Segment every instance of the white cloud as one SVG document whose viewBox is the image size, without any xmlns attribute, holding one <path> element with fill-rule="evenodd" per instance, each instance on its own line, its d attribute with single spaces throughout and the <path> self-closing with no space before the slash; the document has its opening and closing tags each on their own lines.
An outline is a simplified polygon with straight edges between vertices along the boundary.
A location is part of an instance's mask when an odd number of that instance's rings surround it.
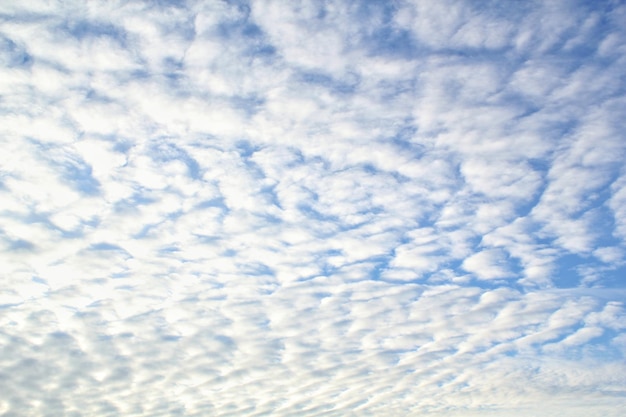
<svg viewBox="0 0 626 417">
<path fill-rule="evenodd" d="M 510 276 L 511 274 L 504 266 L 506 262 L 501 252 L 494 250 L 486 250 L 477 253 L 464 260 L 462 266 L 466 270 L 476 275 L 480 279 L 504 279 Z"/>
<path fill-rule="evenodd" d="M 8 415 L 434 415 L 438 416 L 527 415 L 617 416 L 624 402 L 624 293 L 620 288 L 626 232 L 623 118 L 624 9 L 565 2 L 500 7 L 459 2 L 421 3 L 207 3 L 92 2 L 83 5 L 35 1 L 0 5 L 6 23 L 0 30 L 0 121 L 5 128 L 0 151 L 0 346 L 0 413 Z"/>
</svg>

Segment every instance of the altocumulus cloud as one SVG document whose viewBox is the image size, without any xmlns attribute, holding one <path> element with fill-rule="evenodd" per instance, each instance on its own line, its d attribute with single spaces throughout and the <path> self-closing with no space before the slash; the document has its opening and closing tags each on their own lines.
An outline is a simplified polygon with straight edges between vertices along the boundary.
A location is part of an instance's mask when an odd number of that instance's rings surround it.
<svg viewBox="0 0 626 417">
<path fill-rule="evenodd" d="M 626 257 L 626 81 L 626 7 L 620 1 L 539 1 L 517 2 L 427 1 L 362 2 L 342 1 L 99 1 L 77 2 L 28 0 L 0 3 L 0 414 L 7 416 L 408 416 L 620 416 L 626 406 Z"/>
</svg>

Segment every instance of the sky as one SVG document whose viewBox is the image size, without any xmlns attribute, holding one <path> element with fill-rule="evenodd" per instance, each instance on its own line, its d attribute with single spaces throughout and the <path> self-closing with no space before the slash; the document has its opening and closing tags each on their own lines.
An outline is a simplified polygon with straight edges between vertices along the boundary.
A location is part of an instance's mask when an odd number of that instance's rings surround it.
<svg viewBox="0 0 626 417">
<path fill-rule="evenodd" d="M 0 0 L 0 416 L 430 416 L 434 417 L 517 416 L 621 417 L 626 407 L 626 55 L 626 3 L 617 0 L 471 1 L 445 0 L 329 1 L 122 1 Z"/>
</svg>

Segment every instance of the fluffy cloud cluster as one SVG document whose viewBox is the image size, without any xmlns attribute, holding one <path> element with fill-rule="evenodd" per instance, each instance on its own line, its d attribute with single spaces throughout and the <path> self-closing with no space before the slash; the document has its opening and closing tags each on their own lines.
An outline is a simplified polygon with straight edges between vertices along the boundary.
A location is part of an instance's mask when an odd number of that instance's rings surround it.
<svg viewBox="0 0 626 417">
<path fill-rule="evenodd" d="M 503 5 L 453 1 L 431 2 L 150 2 L 138 1 L 10 2 L 0 6 L 0 236 L 2 273 L 0 279 L 0 414 L 89 416 L 242 415 L 311 416 L 423 415 L 468 417 L 476 415 L 615 416 L 626 403 L 626 292 L 623 287 L 626 243 L 626 138 L 621 127 L 626 118 L 623 70 L 626 64 L 625 7 L 613 2 L 558 1 Z"/>
</svg>

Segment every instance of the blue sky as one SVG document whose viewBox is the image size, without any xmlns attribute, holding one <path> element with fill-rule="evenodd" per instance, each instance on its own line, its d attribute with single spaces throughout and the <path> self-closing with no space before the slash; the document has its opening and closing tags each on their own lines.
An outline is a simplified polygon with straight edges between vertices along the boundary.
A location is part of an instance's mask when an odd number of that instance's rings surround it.
<svg viewBox="0 0 626 417">
<path fill-rule="evenodd" d="M 0 416 L 434 416 L 620 416 L 626 406 L 626 138 L 623 127 L 626 119 L 626 5 L 619 1 L 256 1 L 38 1 L 0 2 Z"/>
</svg>

